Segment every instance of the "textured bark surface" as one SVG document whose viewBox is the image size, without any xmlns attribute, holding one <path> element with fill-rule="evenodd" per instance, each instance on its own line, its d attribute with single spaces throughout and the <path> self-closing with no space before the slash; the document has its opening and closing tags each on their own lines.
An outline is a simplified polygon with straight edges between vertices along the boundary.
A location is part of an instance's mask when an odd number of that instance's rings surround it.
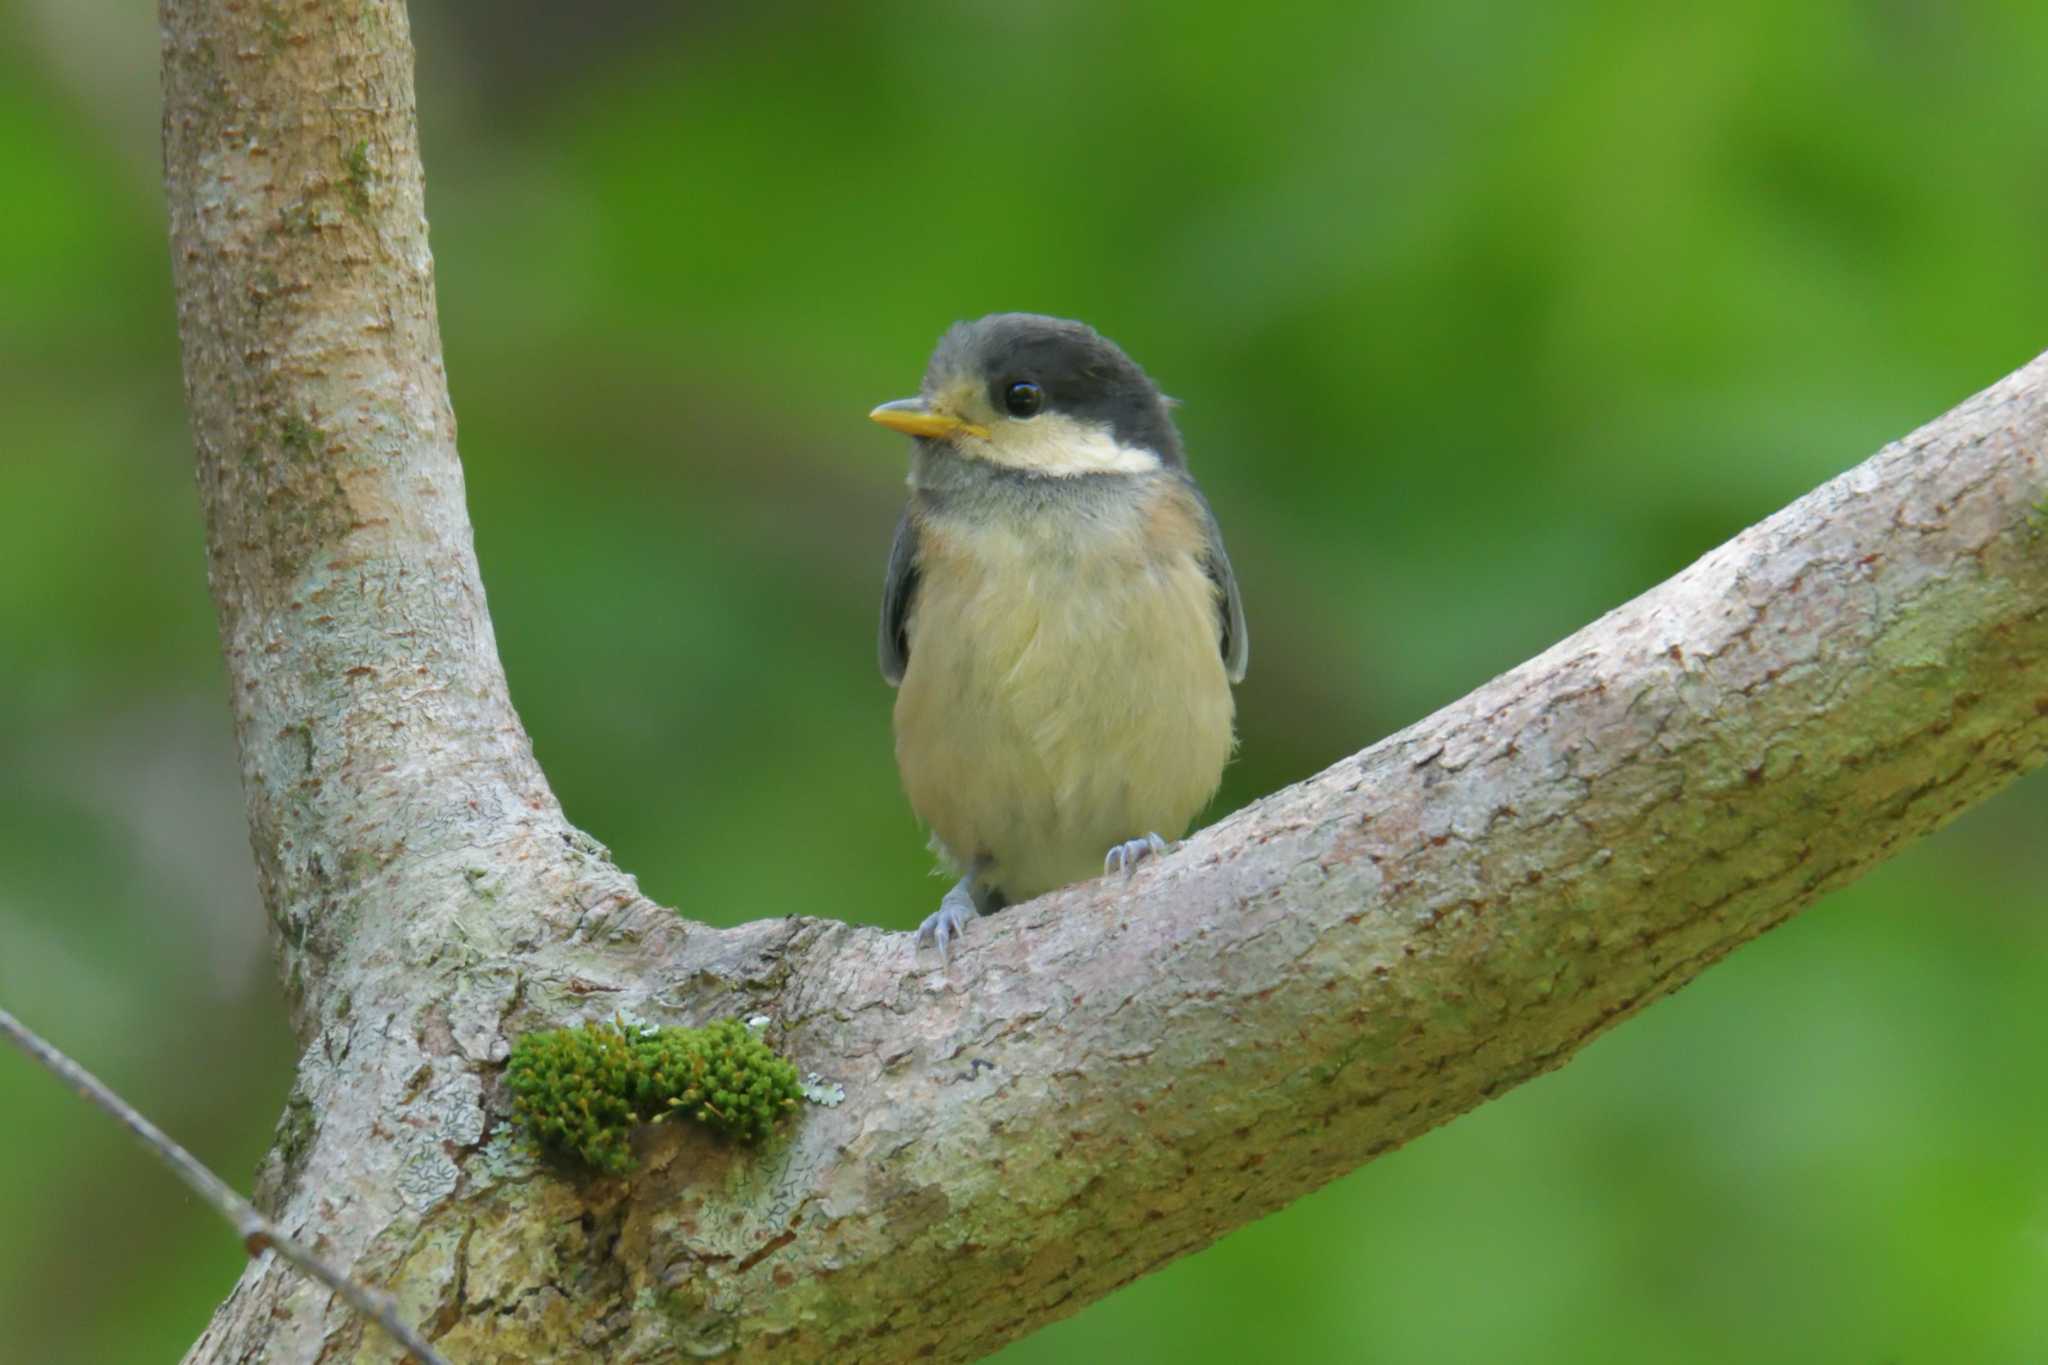
<svg viewBox="0 0 2048 1365">
<path fill-rule="evenodd" d="M 1593 1036 L 2048 756 L 2048 356 L 2041 359 L 1540 656 L 1409 729 L 1218 824 L 1122 886 L 1077 886 L 980 925 L 946 972 L 902 936 L 795 917 L 713 932 L 654 905 L 559 813 L 507 698 L 472 549 L 436 330 L 404 8 L 395 0 L 333 6 L 163 0 L 166 165 L 179 313 L 212 569 L 259 869 L 305 1052 L 261 1192 L 285 1226 L 395 1292 L 453 1360 L 970 1359 L 1071 1311 L 1562 1061 Z M 765 1014 L 769 1040 L 846 1091 L 755 1153 L 677 1127 L 649 1130 L 632 1179 L 576 1181 L 533 1166 L 509 1122 L 498 1067 L 518 1032 L 613 1013 L 660 1023 Z M 396 1348 L 287 1269 L 252 1264 L 189 1359 L 391 1359 Z"/>
</svg>

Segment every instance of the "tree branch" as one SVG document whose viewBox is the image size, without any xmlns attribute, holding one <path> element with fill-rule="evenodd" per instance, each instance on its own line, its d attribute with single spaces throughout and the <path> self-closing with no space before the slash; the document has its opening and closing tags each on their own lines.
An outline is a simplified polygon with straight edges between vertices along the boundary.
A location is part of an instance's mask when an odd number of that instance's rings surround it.
<svg viewBox="0 0 2048 1365">
<path fill-rule="evenodd" d="M 659 1360 L 685 1352 L 838 1360 L 969 1359 L 1057 1318 L 1568 1058 L 1585 1041 L 2041 761 L 2048 747 L 2048 543 L 2042 540 L 2047 356 L 1528 663 L 1410 728 L 1219 823 L 1125 884 L 1075 886 L 990 921 L 945 972 L 899 935 L 796 917 L 712 932 L 653 904 L 559 813 L 508 703 L 471 548 L 435 329 L 403 5 L 371 0 L 346 19 L 208 0 L 164 0 L 167 177 L 189 399 L 255 845 L 306 1052 L 264 1186 L 286 1225 L 307 1228 L 360 1277 L 393 1284 L 404 1309 L 454 1358 Z M 580 1181 L 535 1169 L 508 1125 L 497 1065 L 520 1031 L 615 1012 L 663 1024 L 766 1013 L 772 1043 L 846 1088 L 844 1105 L 806 1111 L 779 1148 L 746 1152 L 678 1128 L 649 1131 L 633 1179 Z M 252 1266 L 190 1357 L 313 1360 L 370 1348 L 355 1320 L 263 1266 Z"/>
</svg>

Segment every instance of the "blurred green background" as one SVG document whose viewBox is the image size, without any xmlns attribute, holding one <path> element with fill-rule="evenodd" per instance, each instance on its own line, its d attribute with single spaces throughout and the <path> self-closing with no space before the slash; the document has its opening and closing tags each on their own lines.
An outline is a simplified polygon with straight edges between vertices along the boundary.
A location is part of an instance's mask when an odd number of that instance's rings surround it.
<svg viewBox="0 0 2048 1365">
<path fill-rule="evenodd" d="M 1430 4 L 541 4 L 416 6 L 423 125 L 445 338 L 483 568 L 515 696 L 570 816 L 608 842 L 651 894 L 712 922 L 799 911 L 909 927 L 940 893 L 896 785 L 871 626 L 905 451 L 862 414 L 914 386 L 933 337 L 954 318 L 1013 307 L 1084 317 L 1127 345 L 1171 393 L 1242 577 L 1256 645 L 1225 809 L 1314 771 L 1521 660 L 2048 346 L 2048 7 L 2020 3 Z M 2020 1362 L 2048 1359 L 2048 785 L 2036 777 L 1735 959 L 1545 1078 L 1014 1348 L 1006 1364 L 1080 1360 Z M 292 1057 L 254 895 L 191 482 L 157 168 L 155 22 L 133 0 L 3 0 L 0 31 L 0 998 L 244 1185 L 281 1107 Z M 173 1361 L 239 1271 L 235 1240 L 102 1120 L 9 1052 L 0 1068 L 0 1362 Z"/>
</svg>

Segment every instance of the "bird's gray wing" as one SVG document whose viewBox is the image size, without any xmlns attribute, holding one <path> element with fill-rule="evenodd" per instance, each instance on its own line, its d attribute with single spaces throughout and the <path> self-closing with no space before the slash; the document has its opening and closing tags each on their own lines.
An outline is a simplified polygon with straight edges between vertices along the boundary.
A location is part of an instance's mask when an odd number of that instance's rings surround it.
<svg viewBox="0 0 2048 1365">
<path fill-rule="evenodd" d="M 915 558 L 915 535 L 907 505 L 896 528 L 889 556 L 882 598 L 878 636 L 878 653 L 880 668 L 885 679 L 892 687 L 902 683 L 908 659 L 907 621 L 919 579 Z"/>
<path fill-rule="evenodd" d="M 1233 683 L 1241 682 L 1246 675 L 1249 657 L 1249 641 L 1239 588 L 1216 519 L 1197 490 L 1196 497 L 1204 515 L 1207 543 L 1204 556 L 1204 568 L 1217 587 L 1221 600 L 1220 647 L 1229 680 Z"/>
</svg>

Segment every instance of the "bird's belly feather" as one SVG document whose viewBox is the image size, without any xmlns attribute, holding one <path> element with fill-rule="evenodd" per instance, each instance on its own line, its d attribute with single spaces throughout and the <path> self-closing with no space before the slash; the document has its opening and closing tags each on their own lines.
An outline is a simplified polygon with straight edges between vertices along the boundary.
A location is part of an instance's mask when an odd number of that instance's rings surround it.
<svg viewBox="0 0 2048 1365">
<path fill-rule="evenodd" d="M 910 802 L 948 858 L 962 868 L 986 857 L 988 880 L 1014 902 L 1098 873 L 1110 845 L 1151 832 L 1177 838 L 1213 794 L 1233 744 L 1231 692 L 1219 652 L 1216 588 L 1191 553 L 1146 556 L 1115 545 L 1048 556 L 1041 544 L 959 543 L 932 535 L 910 628 L 909 661 L 896 705 L 897 755 Z"/>
</svg>

